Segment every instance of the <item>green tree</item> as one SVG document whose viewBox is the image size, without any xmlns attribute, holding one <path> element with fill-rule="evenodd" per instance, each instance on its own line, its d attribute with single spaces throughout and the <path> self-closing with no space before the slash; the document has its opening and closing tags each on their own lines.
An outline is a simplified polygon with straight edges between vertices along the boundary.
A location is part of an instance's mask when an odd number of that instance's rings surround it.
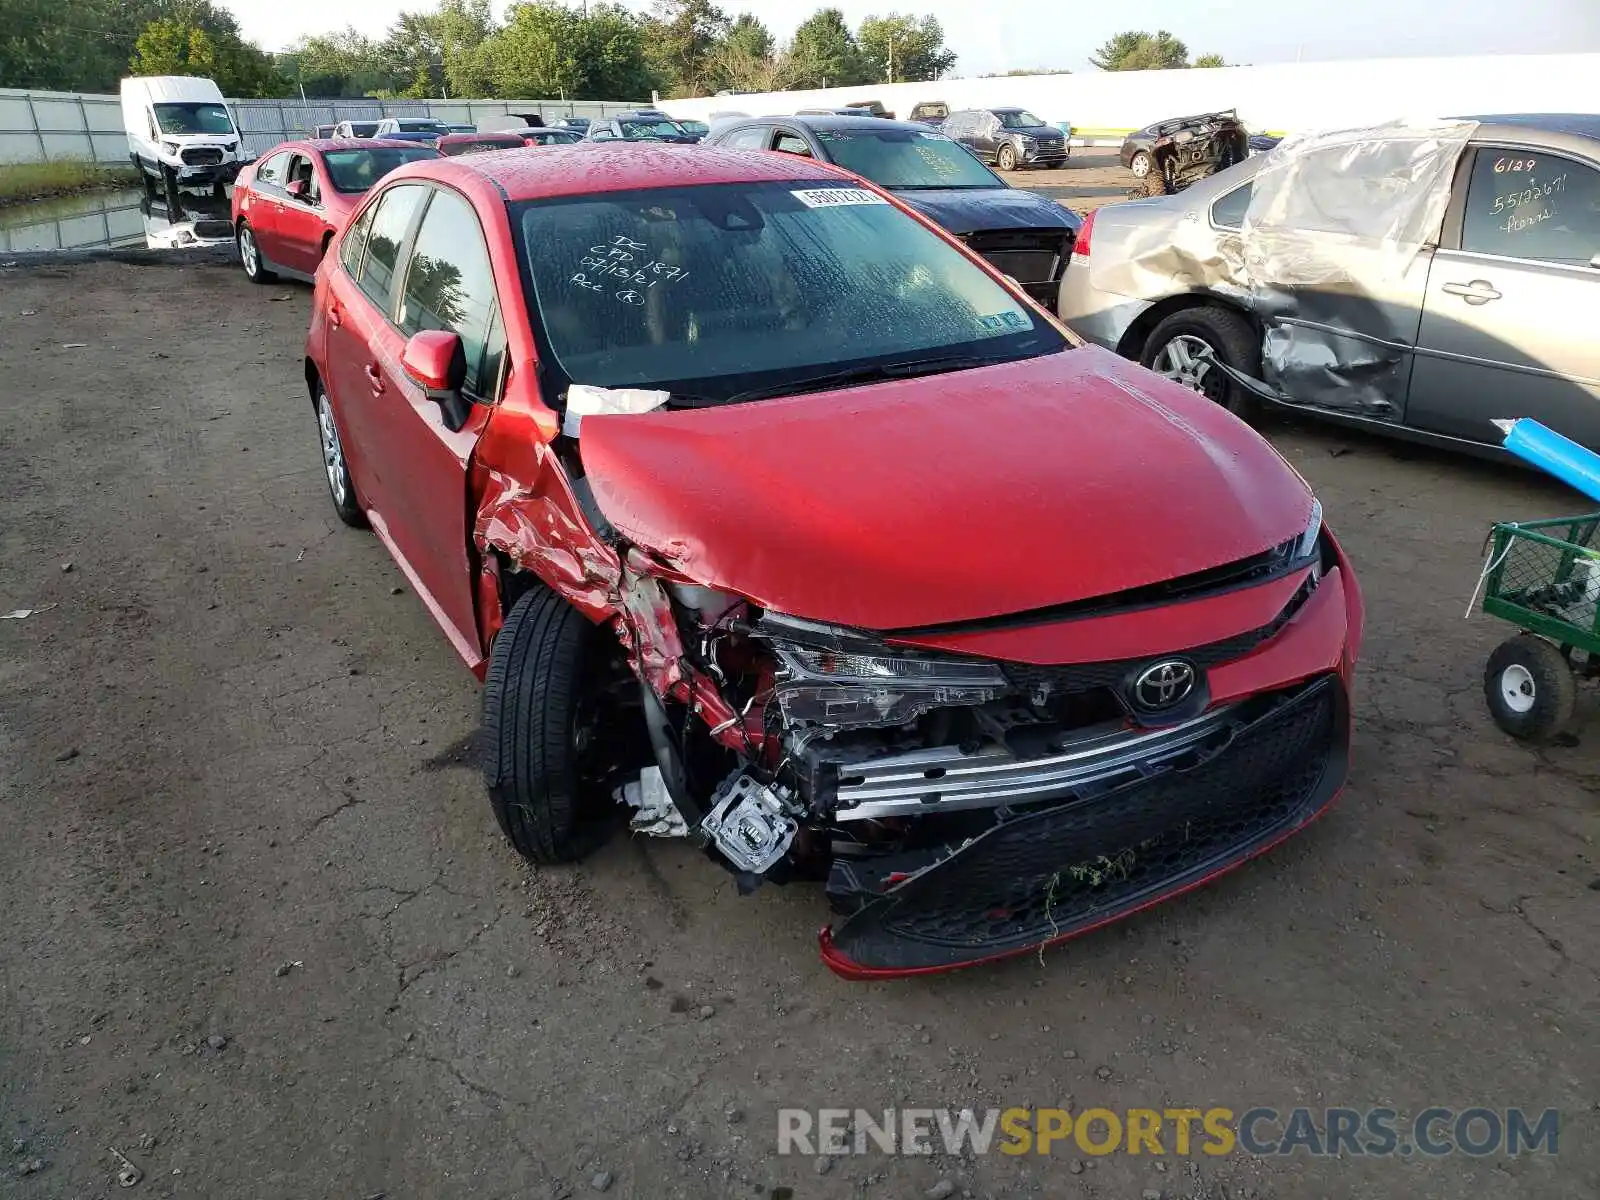
<svg viewBox="0 0 1600 1200">
<path fill-rule="evenodd" d="M 750 13 L 742 13 L 734 19 L 723 40 L 723 44 L 756 59 L 771 59 L 775 56 L 776 44 L 772 34 L 765 24 Z"/>
<path fill-rule="evenodd" d="M 1185 44 L 1166 31 L 1162 30 L 1154 34 L 1141 31 L 1128 31 L 1117 34 L 1101 46 L 1089 60 L 1101 70 L 1116 71 L 1172 69 L 1188 67 L 1188 50 Z"/>
<path fill-rule="evenodd" d="M 725 13 L 710 0 L 655 0 L 651 15 L 647 20 L 649 53 L 658 73 L 672 94 L 683 96 L 699 95 L 707 91 L 710 77 L 709 62 L 712 51 L 729 31 L 730 23 Z"/>
<path fill-rule="evenodd" d="M 825 8 L 817 11 L 796 29 L 785 58 L 795 87 L 848 86 L 866 82 L 871 78 L 864 70 L 859 47 L 840 10 L 836 8 Z"/>
<path fill-rule="evenodd" d="M 956 55 L 945 48 L 942 27 L 934 16 L 917 17 L 891 13 L 884 17 L 869 16 L 863 20 L 856 36 L 864 68 L 870 78 L 889 82 L 931 80 L 951 69 L 956 61 Z"/>
<path fill-rule="evenodd" d="M 278 73 L 269 55 L 239 37 L 233 19 L 216 20 L 206 7 L 189 6 L 186 13 L 150 21 L 138 35 L 128 70 L 135 75 L 194 75 L 212 78 L 225 95 L 243 97 L 285 95 L 288 83 Z"/>
<path fill-rule="evenodd" d="M 645 33 L 637 18 L 617 4 L 595 4 L 584 14 L 552 0 L 536 0 L 512 7 L 507 24 L 483 43 L 481 65 L 497 96 L 515 98 L 615 99 L 621 97 L 648 97 L 656 81 L 645 52 Z"/>
<path fill-rule="evenodd" d="M 306 38 L 281 58 L 286 73 L 312 96 L 364 96 L 380 90 L 395 90 L 396 81 L 385 60 L 379 44 L 351 26 L 343 31 Z"/>
<path fill-rule="evenodd" d="M 1221 54 L 1209 53 L 1197 57 L 1193 63 L 1193 67 L 1199 69 L 1225 67 L 1229 65 Z"/>
</svg>

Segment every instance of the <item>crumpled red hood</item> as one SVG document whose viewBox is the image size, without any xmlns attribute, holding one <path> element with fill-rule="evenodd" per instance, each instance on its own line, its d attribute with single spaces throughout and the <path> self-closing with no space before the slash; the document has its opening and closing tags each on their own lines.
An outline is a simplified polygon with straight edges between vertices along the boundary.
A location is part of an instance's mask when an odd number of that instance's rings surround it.
<svg viewBox="0 0 1600 1200">
<path fill-rule="evenodd" d="M 689 577 L 791 615 L 870 629 L 895 629 L 996 616 L 1103 595 L 1218 566 L 1268 549 L 1305 530 L 1313 501 L 1304 483 L 1264 440 L 1220 407 L 1099 347 L 1087 347 L 1010 364 L 719 408 L 584 418 L 581 455 L 599 508 L 622 535 L 668 559 Z"/>
</svg>

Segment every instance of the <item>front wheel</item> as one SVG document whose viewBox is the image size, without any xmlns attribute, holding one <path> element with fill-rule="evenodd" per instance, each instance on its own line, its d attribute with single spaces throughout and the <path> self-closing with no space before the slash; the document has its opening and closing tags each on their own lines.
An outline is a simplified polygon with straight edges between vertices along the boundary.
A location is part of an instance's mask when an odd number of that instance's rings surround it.
<svg viewBox="0 0 1600 1200">
<path fill-rule="evenodd" d="M 236 238 L 237 248 L 241 264 L 245 273 L 251 282 L 264 285 L 274 282 L 277 277 L 266 269 L 254 232 L 247 222 L 241 221 L 238 227 Z"/>
<path fill-rule="evenodd" d="M 1140 361 L 1146 367 L 1201 394 L 1246 419 L 1254 415 L 1259 407 L 1253 394 L 1236 383 L 1215 365 L 1219 361 L 1242 373 L 1253 374 L 1259 370 L 1260 342 L 1249 322 L 1232 310 L 1216 307 L 1197 307 L 1173 313 L 1158 324 L 1147 339 Z"/>
<path fill-rule="evenodd" d="M 614 828 L 616 814 L 597 782 L 596 760 L 616 753 L 617 729 L 596 718 L 595 627 L 551 590 L 537 584 L 514 603 L 493 643 L 482 699 L 482 771 L 497 822 L 518 853 L 538 864 L 578 861 L 599 846 Z"/>
<path fill-rule="evenodd" d="M 1570 722 L 1576 707 L 1576 682 L 1570 665 L 1560 649 L 1542 637 L 1524 633 L 1506 640 L 1490 655 L 1484 677 L 1485 699 L 1493 720 L 1506 733 L 1521 740 L 1540 741 L 1554 737 Z"/>
<path fill-rule="evenodd" d="M 1015 170 L 1017 165 L 1016 149 L 1008 143 L 999 148 L 996 161 L 999 170 L 1009 172 Z"/>
<path fill-rule="evenodd" d="M 1130 161 L 1130 169 L 1135 178 L 1143 180 L 1149 173 L 1152 165 L 1150 155 L 1144 151 L 1137 151 Z"/>
</svg>

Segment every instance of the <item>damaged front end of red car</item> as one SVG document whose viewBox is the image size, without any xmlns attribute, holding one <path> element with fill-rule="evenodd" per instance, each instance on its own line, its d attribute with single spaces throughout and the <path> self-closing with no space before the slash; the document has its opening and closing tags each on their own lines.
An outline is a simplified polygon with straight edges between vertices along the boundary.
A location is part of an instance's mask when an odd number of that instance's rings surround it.
<svg viewBox="0 0 1600 1200">
<path fill-rule="evenodd" d="M 637 833 L 690 839 L 735 875 L 744 892 L 766 882 L 819 881 L 835 915 L 821 936 L 824 962 L 843 977 L 867 979 L 945 970 L 1039 949 L 1190 889 L 1264 851 L 1312 821 L 1343 786 L 1350 743 L 1349 682 L 1361 628 L 1360 588 L 1302 480 L 1233 417 L 1097 351 L 1079 351 L 1015 376 L 970 373 L 960 405 L 889 386 L 847 405 L 827 395 L 721 410 L 586 418 L 581 450 L 518 475 L 546 481 L 546 494 L 486 476 L 476 535 L 485 563 L 552 588 L 592 620 L 609 625 L 640 693 L 617 728 L 594 731 L 620 748 L 602 795 Z M 1120 414 L 1117 430 L 1094 435 L 1065 395 L 1090 393 Z M 1010 406 L 995 426 L 1016 432 L 963 446 L 968 415 L 985 404 Z M 956 515 L 982 479 L 1010 489 L 994 518 Z M 1130 462 L 1154 451 L 1177 468 L 1132 492 Z M 908 427 L 918 431 L 914 447 L 873 459 Z M 1113 512 L 1136 525 L 1104 529 Z"/>
</svg>

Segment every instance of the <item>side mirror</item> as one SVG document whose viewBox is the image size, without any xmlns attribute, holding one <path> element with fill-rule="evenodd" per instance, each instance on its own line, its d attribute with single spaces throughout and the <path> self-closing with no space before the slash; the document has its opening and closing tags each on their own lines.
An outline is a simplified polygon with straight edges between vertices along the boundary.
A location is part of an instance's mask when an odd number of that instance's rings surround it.
<svg viewBox="0 0 1600 1200">
<path fill-rule="evenodd" d="M 411 336 L 402 352 L 402 365 L 406 375 L 440 406 L 444 422 L 452 431 L 459 430 L 464 424 L 472 406 L 460 392 L 466 375 L 466 363 L 463 344 L 458 333 L 442 330 L 423 330 Z"/>
<path fill-rule="evenodd" d="M 293 199 L 303 202 L 309 202 L 309 183 L 303 179 L 296 179 L 289 182 L 286 186 L 286 192 Z"/>
</svg>

